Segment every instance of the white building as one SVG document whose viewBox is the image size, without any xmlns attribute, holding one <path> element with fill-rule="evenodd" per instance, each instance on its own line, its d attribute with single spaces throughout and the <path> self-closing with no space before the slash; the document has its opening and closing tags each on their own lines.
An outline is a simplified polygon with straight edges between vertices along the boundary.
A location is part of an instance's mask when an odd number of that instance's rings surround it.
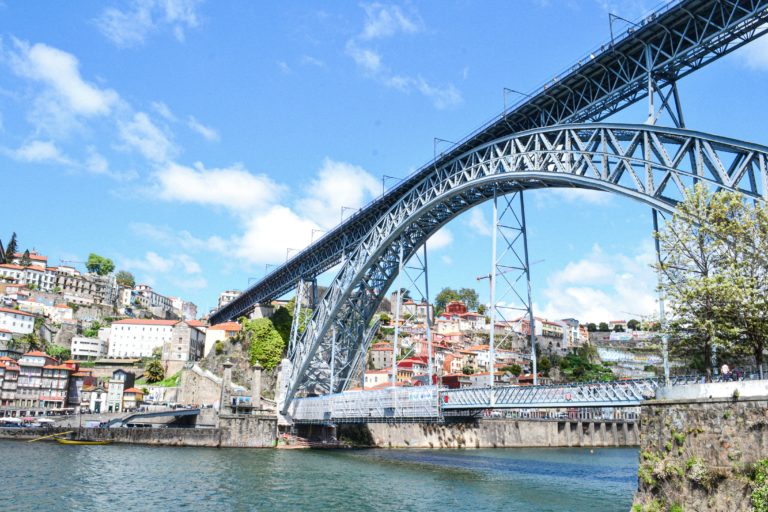
<svg viewBox="0 0 768 512">
<path fill-rule="evenodd" d="M 94 338 L 82 336 L 74 336 L 71 341 L 71 354 L 74 359 L 102 358 L 106 356 L 108 352 L 108 341 L 98 338 L 99 337 Z"/>
<path fill-rule="evenodd" d="M 154 349 L 158 347 L 162 347 L 165 342 L 170 340 L 172 334 L 173 326 L 177 321 L 171 320 L 125 319 L 112 323 L 109 335 L 108 357 L 151 357 Z"/>
<path fill-rule="evenodd" d="M 34 328 L 34 315 L 16 310 L 5 308 L 0 308 L 0 329 L 4 329 L 16 334 L 28 334 L 32 332 Z"/>
<path fill-rule="evenodd" d="M 155 316 L 169 318 L 173 312 L 172 302 L 170 298 L 155 292 L 149 285 L 140 284 L 134 288 L 138 295 L 138 302 L 146 309 L 152 312 Z"/>
<path fill-rule="evenodd" d="M 237 322 L 226 322 L 211 326 L 206 330 L 203 356 L 207 356 L 217 341 L 222 341 L 235 336 L 241 329 L 241 325 Z"/>
<path fill-rule="evenodd" d="M 193 320 L 197 318 L 197 306 L 193 303 L 182 299 L 178 297 L 171 297 L 171 302 L 174 313 L 180 318 L 186 320 Z"/>
<path fill-rule="evenodd" d="M 219 309 L 232 301 L 241 295 L 241 292 L 237 290 L 228 290 L 220 293 L 218 301 L 218 307 Z"/>
<path fill-rule="evenodd" d="M 48 258 L 45 256 L 41 255 L 34 251 L 31 251 L 29 254 L 30 265 L 45 270 L 47 266 Z M 20 265 L 23 258 L 23 253 L 17 253 L 19 252 L 13 254 L 12 263 Z"/>
</svg>

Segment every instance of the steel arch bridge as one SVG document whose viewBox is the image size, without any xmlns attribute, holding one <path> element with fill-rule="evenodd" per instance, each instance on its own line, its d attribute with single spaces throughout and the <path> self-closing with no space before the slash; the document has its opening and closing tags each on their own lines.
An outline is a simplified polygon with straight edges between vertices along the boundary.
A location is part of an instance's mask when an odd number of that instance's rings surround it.
<svg viewBox="0 0 768 512">
<path fill-rule="evenodd" d="M 709 183 L 714 189 L 736 191 L 753 200 L 764 200 L 768 187 L 768 147 L 687 130 L 645 125 L 580 124 L 543 128 L 507 136 L 478 146 L 436 168 L 416 184 L 384 213 L 370 231 L 350 252 L 325 295 L 319 303 L 295 350 L 293 360 L 285 365 L 288 386 L 283 403 L 284 412 L 297 392 L 318 393 L 335 393 L 343 390 L 362 360 L 366 327 L 397 274 L 400 251 L 407 260 L 442 226 L 463 212 L 499 194 L 551 187 L 575 187 L 617 193 L 645 203 L 658 210 L 673 212 L 679 198 L 697 182 Z"/>
</svg>

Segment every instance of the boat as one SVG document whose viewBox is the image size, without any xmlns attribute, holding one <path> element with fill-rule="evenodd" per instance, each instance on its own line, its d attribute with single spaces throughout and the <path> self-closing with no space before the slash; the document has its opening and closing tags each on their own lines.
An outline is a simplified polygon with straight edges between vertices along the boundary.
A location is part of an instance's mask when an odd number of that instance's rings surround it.
<svg viewBox="0 0 768 512">
<path fill-rule="evenodd" d="M 66 439 L 58 437 L 55 437 L 55 439 L 58 443 L 66 445 L 107 445 L 112 443 L 112 440 L 84 440 Z"/>
</svg>

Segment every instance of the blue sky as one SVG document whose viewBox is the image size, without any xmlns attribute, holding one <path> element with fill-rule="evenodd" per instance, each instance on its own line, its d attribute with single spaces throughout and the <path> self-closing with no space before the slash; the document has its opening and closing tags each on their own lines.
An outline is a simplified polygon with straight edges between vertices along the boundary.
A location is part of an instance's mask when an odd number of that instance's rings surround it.
<svg viewBox="0 0 768 512">
<path fill-rule="evenodd" d="M 251 278 L 263 276 L 266 264 L 284 262 L 287 248 L 299 248 L 339 221 L 341 207 L 359 207 L 381 193 L 381 175 L 405 176 L 432 158 L 434 137 L 456 141 L 502 110 L 502 87 L 530 91 L 608 38 L 607 12 L 637 19 L 655 3 L 635 1 L 360 2 L 207 2 L 192 0 L 141 0 L 130 2 L 0 2 L 0 171 L 4 211 L 0 231 L 3 241 L 15 230 L 23 247 L 36 248 L 56 264 L 61 260 L 83 261 L 91 251 L 107 256 L 162 293 L 186 297 L 206 312 L 223 289 L 245 287 Z M 527 195 L 531 260 L 545 260 L 533 267 L 535 309 L 538 314 L 598 321 L 655 311 L 651 214 L 645 206 L 605 194 L 548 190 Z M 690 128 L 768 144 L 767 110 L 768 40 L 759 40 L 679 83 L 687 123 Z M 487 284 L 474 281 L 490 269 L 489 206 L 484 204 L 455 220 L 430 243 L 431 288 L 473 286 L 487 299 Z M 614 117 L 617 122 L 643 122 L 647 107 L 641 104 Z"/>
</svg>

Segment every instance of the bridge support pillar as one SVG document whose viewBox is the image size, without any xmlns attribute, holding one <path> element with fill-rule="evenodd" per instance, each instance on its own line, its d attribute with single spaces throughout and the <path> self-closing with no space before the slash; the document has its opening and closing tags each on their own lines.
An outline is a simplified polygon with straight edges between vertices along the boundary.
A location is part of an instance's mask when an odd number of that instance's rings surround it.
<svg viewBox="0 0 768 512">
<path fill-rule="evenodd" d="M 251 398 L 252 404 L 253 409 L 257 410 L 261 409 L 261 378 L 262 368 L 257 362 L 252 368 Z"/>
<path fill-rule="evenodd" d="M 221 387 L 220 401 L 219 408 L 219 414 L 222 414 L 225 410 L 225 408 L 229 407 L 228 400 L 228 390 L 231 384 L 231 380 L 232 368 L 233 364 L 230 360 L 226 360 L 223 364 L 224 369 Z"/>
</svg>

